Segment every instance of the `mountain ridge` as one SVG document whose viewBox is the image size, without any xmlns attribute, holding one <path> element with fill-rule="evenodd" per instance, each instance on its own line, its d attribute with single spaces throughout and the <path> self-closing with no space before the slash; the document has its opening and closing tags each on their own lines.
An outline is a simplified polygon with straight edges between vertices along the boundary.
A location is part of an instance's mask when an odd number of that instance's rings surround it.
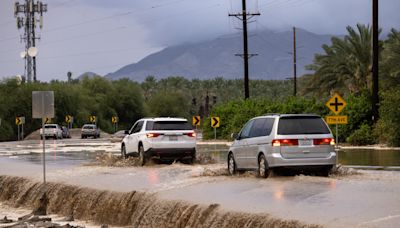
<svg viewBox="0 0 400 228">
<path fill-rule="evenodd" d="M 106 78 L 114 80 L 114 79 L 127 78 L 137 81 L 142 81 L 149 75 L 154 76 L 157 80 L 171 76 L 181 76 L 190 79 L 209 79 L 217 77 L 223 77 L 229 79 L 243 78 L 243 60 L 235 55 L 235 53 L 242 53 L 242 35 L 238 33 L 223 36 L 210 40 L 167 47 L 158 52 L 150 54 L 138 62 L 127 65 L 114 72 L 107 74 Z M 275 32 L 270 30 L 265 30 L 249 37 L 249 52 L 259 54 L 249 60 L 249 69 L 250 79 L 281 80 L 287 79 L 293 75 L 293 35 L 292 31 Z M 321 35 L 310 32 L 303 29 L 296 29 L 298 46 L 297 51 L 297 71 L 299 76 L 309 72 L 304 67 L 312 62 L 315 54 L 323 53 L 322 44 L 330 44 L 331 35 Z"/>
</svg>

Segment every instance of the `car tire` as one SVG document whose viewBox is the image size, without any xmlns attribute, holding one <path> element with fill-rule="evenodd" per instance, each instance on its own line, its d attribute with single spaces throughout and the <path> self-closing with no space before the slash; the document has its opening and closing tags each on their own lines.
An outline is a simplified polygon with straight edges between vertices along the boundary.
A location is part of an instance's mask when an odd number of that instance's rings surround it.
<svg viewBox="0 0 400 228">
<path fill-rule="evenodd" d="M 127 157 L 126 149 L 125 145 L 122 145 L 121 148 L 121 155 L 123 159 L 126 159 Z"/>
<path fill-rule="evenodd" d="M 146 162 L 146 158 L 144 149 L 142 145 L 140 145 L 139 148 L 139 164 L 142 166 L 144 166 Z"/>
<path fill-rule="evenodd" d="M 228 164 L 228 171 L 229 175 L 235 175 L 237 172 L 237 168 L 236 163 L 234 159 L 234 157 L 232 153 L 229 153 L 227 162 Z"/>
<path fill-rule="evenodd" d="M 264 178 L 268 178 L 270 176 L 271 172 L 270 167 L 269 169 L 268 163 L 266 159 L 264 154 L 262 154 L 259 156 L 258 163 L 258 171 L 257 173 L 259 177 Z"/>
<path fill-rule="evenodd" d="M 194 164 L 196 160 L 196 150 L 192 155 L 191 157 L 188 161 L 189 164 Z"/>
<path fill-rule="evenodd" d="M 324 177 L 328 177 L 331 172 L 333 168 L 333 166 L 327 166 L 325 167 L 324 167 L 319 171 L 319 175 Z"/>
</svg>

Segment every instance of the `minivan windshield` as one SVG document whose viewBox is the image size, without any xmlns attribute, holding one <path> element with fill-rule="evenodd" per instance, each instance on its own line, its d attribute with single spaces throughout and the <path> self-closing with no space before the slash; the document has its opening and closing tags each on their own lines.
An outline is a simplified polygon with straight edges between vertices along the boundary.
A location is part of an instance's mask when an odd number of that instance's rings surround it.
<svg viewBox="0 0 400 228">
<path fill-rule="evenodd" d="M 186 121 L 148 121 L 146 125 L 146 130 L 192 130 L 192 126 Z"/>
<path fill-rule="evenodd" d="M 281 135 L 288 135 L 309 134 L 330 134 L 330 130 L 321 118 L 322 117 L 316 116 L 288 116 L 286 117 L 281 117 L 279 121 L 278 128 L 278 134 Z"/>
</svg>

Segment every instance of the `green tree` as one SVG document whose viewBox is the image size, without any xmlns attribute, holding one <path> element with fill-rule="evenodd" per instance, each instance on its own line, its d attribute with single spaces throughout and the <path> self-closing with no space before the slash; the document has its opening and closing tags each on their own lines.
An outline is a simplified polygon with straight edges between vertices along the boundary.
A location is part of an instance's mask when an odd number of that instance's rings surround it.
<svg viewBox="0 0 400 228">
<path fill-rule="evenodd" d="M 371 88 L 371 27 L 359 24 L 358 24 L 356 30 L 348 25 L 347 30 L 348 34 L 343 38 L 333 37 L 331 45 L 323 45 L 322 47 L 325 53 L 316 55 L 313 64 L 307 67 L 310 70 L 314 70 L 315 72 L 309 79 L 309 85 L 303 91 L 303 93 L 313 93 L 317 95 L 328 95 L 333 91 L 341 91 L 345 94 L 353 93 L 354 94 L 359 94 L 363 90 Z"/>
</svg>

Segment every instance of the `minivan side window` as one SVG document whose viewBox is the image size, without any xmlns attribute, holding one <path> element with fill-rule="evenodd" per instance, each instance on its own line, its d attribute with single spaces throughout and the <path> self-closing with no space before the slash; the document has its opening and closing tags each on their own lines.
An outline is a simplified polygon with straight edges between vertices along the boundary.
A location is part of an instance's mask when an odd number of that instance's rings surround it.
<svg viewBox="0 0 400 228">
<path fill-rule="evenodd" d="M 238 139 L 242 139 L 249 138 L 250 136 L 250 131 L 252 126 L 254 122 L 254 120 L 253 120 L 251 121 L 250 121 L 245 125 L 241 131 L 239 136 Z"/>
<path fill-rule="evenodd" d="M 273 118 L 259 118 L 261 119 L 256 119 L 253 124 L 250 133 L 250 137 L 257 137 L 266 136 L 270 135 L 273 126 L 274 120 Z"/>
</svg>

